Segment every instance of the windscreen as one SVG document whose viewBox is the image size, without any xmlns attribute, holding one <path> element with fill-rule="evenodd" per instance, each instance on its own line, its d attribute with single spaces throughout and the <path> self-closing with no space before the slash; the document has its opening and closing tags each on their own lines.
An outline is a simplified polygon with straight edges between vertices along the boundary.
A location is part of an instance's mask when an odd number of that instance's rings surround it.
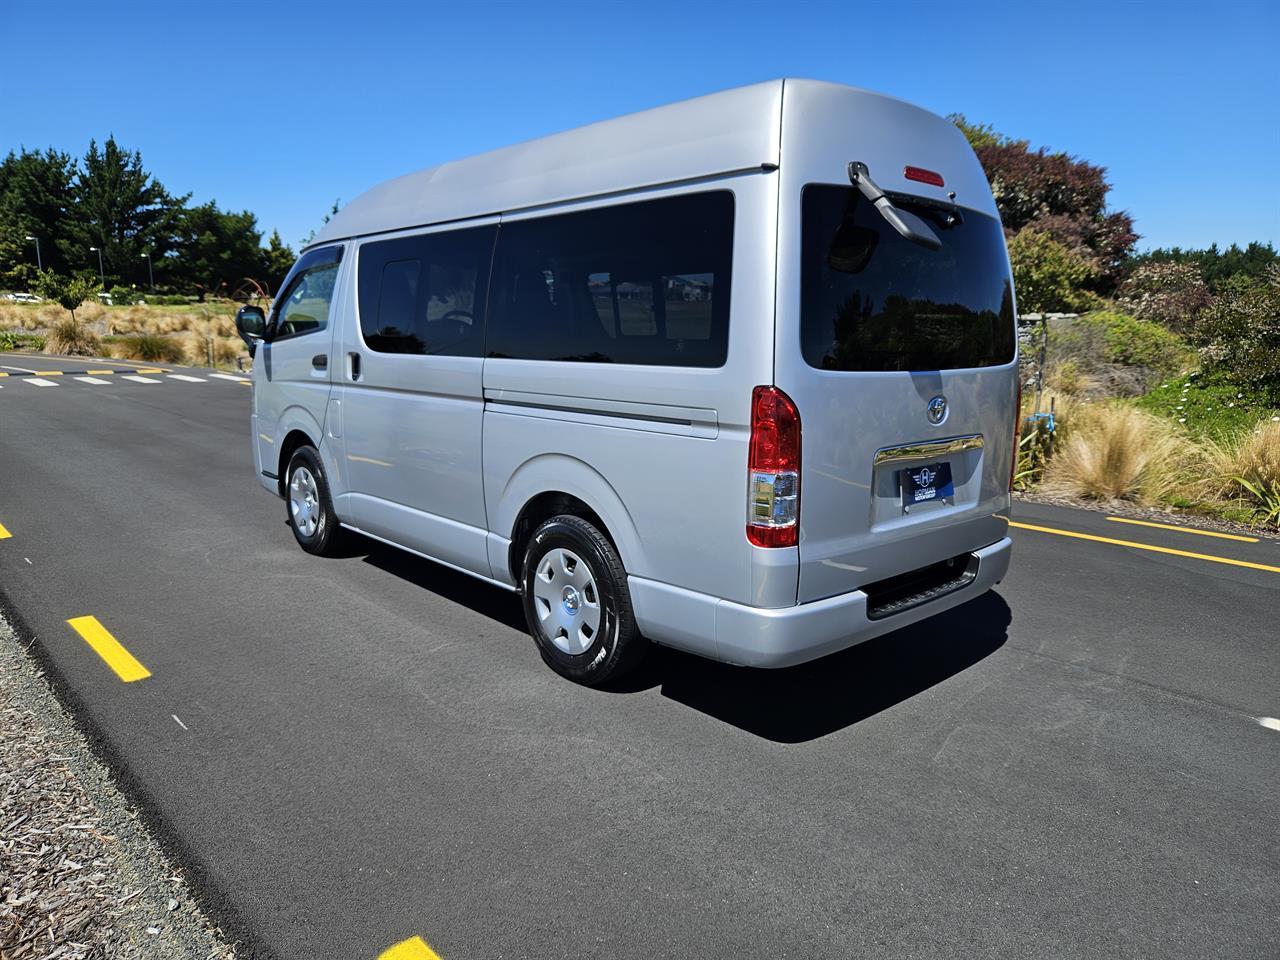
<svg viewBox="0 0 1280 960">
<path fill-rule="evenodd" d="M 943 242 L 940 250 L 931 250 L 903 238 L 856 188 L 830 185 L 807 185 L 802 196 L 801 338 L 804 357 L 811 366 L 836 371 L 897 371 L 953 369 L 1000 365 L 1013 361 L 1016 337 L 1011 284 L 1001 229 L 997 220 L 970 210 L 935 206 L 895 196 L 894 204 L 925 219 Z"/>
</svg>

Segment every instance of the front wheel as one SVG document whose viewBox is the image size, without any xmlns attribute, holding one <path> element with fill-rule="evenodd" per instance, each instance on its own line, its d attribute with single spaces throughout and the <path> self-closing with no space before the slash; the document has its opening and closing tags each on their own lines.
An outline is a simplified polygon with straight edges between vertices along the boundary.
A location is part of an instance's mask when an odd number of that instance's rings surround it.
<svg viewBox="0 0 1280 960">
<path fill-rule="evenodd" d="M 327 480 L 318 452 L 310 446 L 301 446 L 293 453 L 286 471 L 285 496 L 290 526 L 299 545 L 307 552 L 318 555 L 329 555 L 336 551 L 342 538 L 341 528 L 333 508 Z"/>
<path fill-rule="evenodd" d="M 564 677 L 592 687 L 622 676 L 642 659 L 647 646 L 636 625 L 622 562 L 611 542 L 588 521 L 573 515 L 560 515 L 547 520 L 534 532 L 526 551 L 523 568 L 523 598 L 527 623 L 544 661 Z"/>
</svg>

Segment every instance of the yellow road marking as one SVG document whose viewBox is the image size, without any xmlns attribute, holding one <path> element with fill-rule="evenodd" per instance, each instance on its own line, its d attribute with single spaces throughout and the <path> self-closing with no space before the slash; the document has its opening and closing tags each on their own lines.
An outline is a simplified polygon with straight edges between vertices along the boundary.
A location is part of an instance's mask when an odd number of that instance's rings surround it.
<svg viewBox="0 0 1280 960">
<path fill-rule="evenodd" d="M 379 954 L 378 960 L 441 960 L 438 954 L 424 941 L 416 936 L 396 944 Z"/>
<path fill-rule="evenodd" d="M 66 621 L 98 654 L 125 683 L 147 678 L 152 674 L 108 632 L 94 616 L 83 616 Z"/>
<path fill-rule="evenodd" d="M 34 371 L 32 375 L 39 376 L 59 376 L 63 375 L 63 371 Z"/>
<path fill-rule="evenodd" d="M 1196 559 L 1276 573 L 1280 573 L 1280 566 L 1273 566 L 1213 555 L 1203 554 L 1136 542 L 1123 540 L 1035 525 L 1008 520 L 1009 526 L 1022 529 L 1052 534 L 1166 554 Z"/>
<path fill-rule="evenodd" d="M 88 375 L 110 375 L 115 373 L 118 371 L 111 369 L 104 370 L 90 370 L 84 371 Z"/>
<path fill-rule="evenodd" d="M 0 524 L 0 539 L 6 539 L 12 537 L 11 533 L 5 528 L 3 524 Z"/>
<path fill-rule="evenodd" d="M 0 372 L 0 377 L 7 377 L 11 375 L 7 372 Z"/>
<path fill-rule="evenodd" d="M 1189 527 L 1111 516 L 1105 518 L 1110 521 L 1150 527 L 1192 534 L 1244 542 L 1254 543 L 1259 542 L 1259 538 L 1205 530 Z"/>
<path fill-rule="evenodd" d="M 138 374 L 155 374 L 168 372 L 167 370 L 156 368 L 137 368 L 134 372 Z"/>
</svg>

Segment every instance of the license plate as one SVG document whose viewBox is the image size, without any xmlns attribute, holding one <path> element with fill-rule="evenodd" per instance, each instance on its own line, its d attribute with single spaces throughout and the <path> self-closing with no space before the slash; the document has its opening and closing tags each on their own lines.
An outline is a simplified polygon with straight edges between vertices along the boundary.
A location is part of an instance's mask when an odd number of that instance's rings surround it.
<svg viewBox="0 0 1280 960">
<path fill-rule="evenodd" d="M 953 497 L 954 491 L 950 464 L 946 462 L 932 464 L 900 470 L 900 480 L 903 506 L 907 506 L 933 500 Z"/>
</svg>

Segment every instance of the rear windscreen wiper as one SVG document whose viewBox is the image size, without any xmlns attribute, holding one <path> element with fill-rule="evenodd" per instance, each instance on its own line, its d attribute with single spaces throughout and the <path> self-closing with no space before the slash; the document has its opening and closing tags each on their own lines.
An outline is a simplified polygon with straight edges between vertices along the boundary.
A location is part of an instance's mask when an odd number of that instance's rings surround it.
<svg viewBox="0 0 1280 960">
<path fill-rule="evenodd" d="M 867 165 L 859 161 L 849 162 L 848 171 L 850 180 L 875 207 L 887 222 L 904 238 L 932 250 L 940 250 L 943 244 L 931 226 L 917 215 L 894 205 L 892 201 L 871 179 Z"/>
</svg>

